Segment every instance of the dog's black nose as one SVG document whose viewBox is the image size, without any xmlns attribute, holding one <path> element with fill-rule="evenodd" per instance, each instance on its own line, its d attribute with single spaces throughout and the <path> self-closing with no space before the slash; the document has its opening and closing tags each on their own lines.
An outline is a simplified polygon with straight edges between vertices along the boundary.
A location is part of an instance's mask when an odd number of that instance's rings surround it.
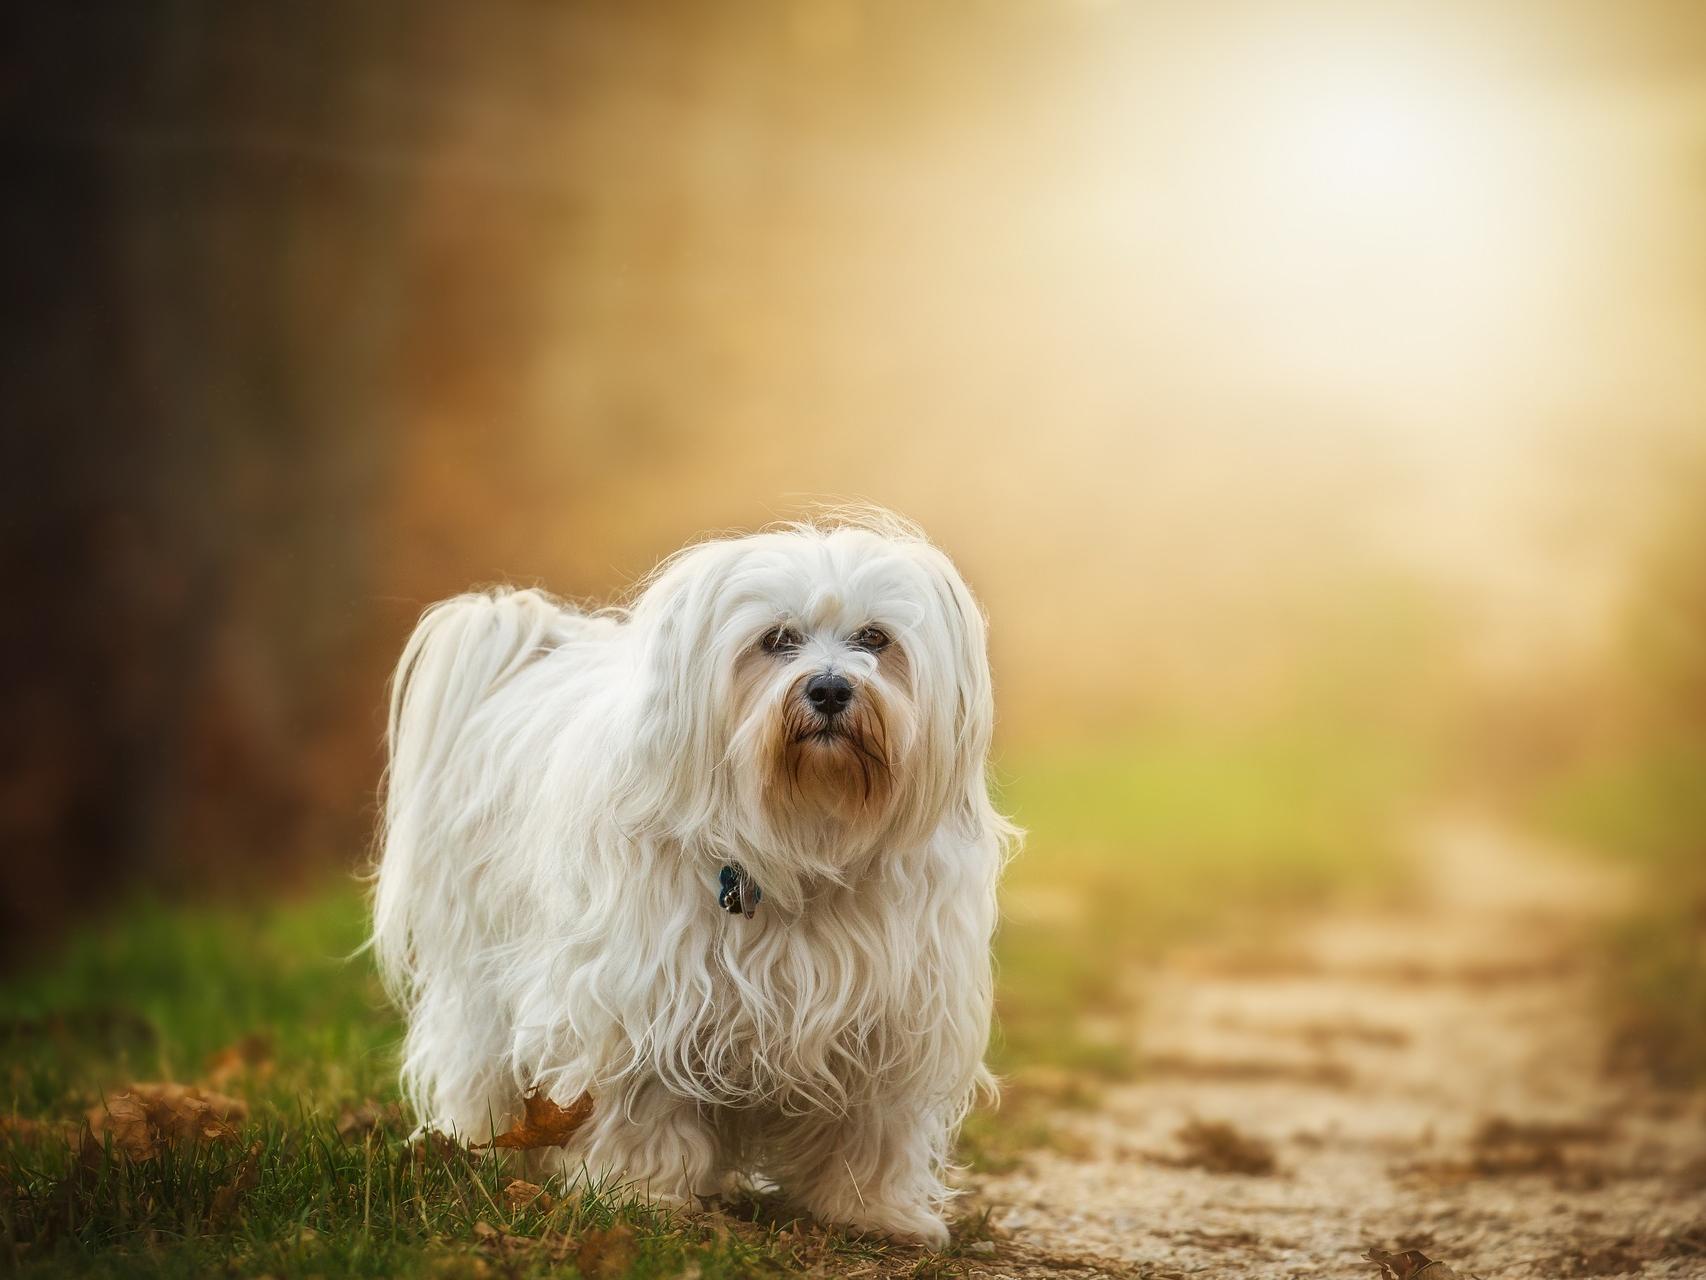
<svg viewBox="0 0 1706 1280">
<path fill-rule="evenodd" d="M 850 682 L 842 676 L 833 674 L 819 674 L 811 678 L 805 685 L 805 696 L 815 709 L 827 717 L 834 717 L 847 708 L 855 692 Z"/>
</svg>

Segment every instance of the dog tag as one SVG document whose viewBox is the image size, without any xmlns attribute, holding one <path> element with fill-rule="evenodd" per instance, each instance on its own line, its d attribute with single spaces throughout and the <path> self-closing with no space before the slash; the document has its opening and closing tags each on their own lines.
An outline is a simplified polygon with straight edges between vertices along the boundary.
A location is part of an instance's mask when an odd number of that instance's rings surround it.
<svg viewBox="0 0 1706 1280">
<path fill-rule="evenodd" d="M 754 915 L 756 907 L 762 898 L 762 892 L 743 867 L 738 864 L 726 864 L 721 868 L 720 877 L 719 905 L 730 914 L 741 914 L 750 920 Z"/>
</svg>

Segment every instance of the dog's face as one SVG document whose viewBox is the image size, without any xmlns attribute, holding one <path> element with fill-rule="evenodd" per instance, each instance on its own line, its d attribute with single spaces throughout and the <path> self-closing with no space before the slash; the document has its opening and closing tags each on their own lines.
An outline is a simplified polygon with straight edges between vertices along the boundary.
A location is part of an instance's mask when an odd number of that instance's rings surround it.
<svg viewBox="0 0 1706 1280">
<path fill-rule="evenodd" d="M 797 600 L 735 655 L 728 710 L 730 758 L 776 819 L 810 820 L 822 817 L 846 823 L 880 820 L 891 804 L 897 780 L 912 755 L 918 730 L 911 671 L 901 619 L 873 612 L 885 602 L 845 599 L 832 588 Z"/>
<path fill-rule="evenodd" d="M 657 736 L 682 785 L 672 792 L 676 827 L 718 828 L 729 841 L 834 866 L 887 832 L 931 830 L 979 795 L 993 714 L 982 615 L 948 558 L 918 536 L 854 526 L 826 529 L 798 527 L 694 547 L 668 564 L 637 605 L 634 620 L 653 634 L 647 657 L 651 682 L 644 732 Z"/>
</svg>

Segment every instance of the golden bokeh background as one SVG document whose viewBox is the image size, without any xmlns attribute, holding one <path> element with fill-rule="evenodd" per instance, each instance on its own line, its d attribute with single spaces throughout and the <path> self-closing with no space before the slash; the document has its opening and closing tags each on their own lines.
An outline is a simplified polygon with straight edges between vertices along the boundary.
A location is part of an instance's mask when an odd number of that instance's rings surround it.
<svg viewBox="0 0 1706 1280">
<path fill-rule="evenodd" d="M 1706 10 L 1688 3 L 872 3 L 780 0 L 713 5 L 190 6 L 118 10 L 100 33 L 43 13 L 12 58 L 6 135 L 17 142 L 7 367 L 26 430 L 9 446 L 14 600 L 10 669 L 21 677 L 6 801 L 9 918 L 51 925 L 129 885 L 278 878 L 359 856 L 371 816 L 384 675 L 418 609 L 473 582 L 538 580 L 569 596 L 606 601 L 688 538 L 790 515 L 817 498 L 874 500 L 916 519 L 959 560 L 992 614 L 1004 757 L 1181 725 L 1235 732 L 1289 717 L 1351 717 L 1372 730 L 1448 743 L 1452 759 L 1518 772 L 1586 750 L 1633 715 L 1624 641 L 1655 545 L 1699 500 L 1706 396 Z"/>
</svg>

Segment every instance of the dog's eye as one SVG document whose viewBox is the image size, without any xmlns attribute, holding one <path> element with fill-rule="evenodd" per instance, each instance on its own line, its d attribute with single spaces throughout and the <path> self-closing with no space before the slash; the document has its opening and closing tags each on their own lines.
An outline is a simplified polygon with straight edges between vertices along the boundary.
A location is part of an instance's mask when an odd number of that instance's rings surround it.
<svg viewBox="0 0 1706 1280">
<path fill-rule="evenodd" d="M 802 638 L 798 632 L 791 627 L 779 626 L 772 629 L 764 634 L 760 641 L 761 646 L 765 652 L 773 654 L 786 654 L 798 649 L 802 642 Z"/>
<path fill-rule="evenodd" d="M 890 645 L 891 637 L 881 627 L 867 626 L 850 637 L 848 642 L 855 647 L 860 648 L 872 653 L 879 653 Z"/>
</svg>

